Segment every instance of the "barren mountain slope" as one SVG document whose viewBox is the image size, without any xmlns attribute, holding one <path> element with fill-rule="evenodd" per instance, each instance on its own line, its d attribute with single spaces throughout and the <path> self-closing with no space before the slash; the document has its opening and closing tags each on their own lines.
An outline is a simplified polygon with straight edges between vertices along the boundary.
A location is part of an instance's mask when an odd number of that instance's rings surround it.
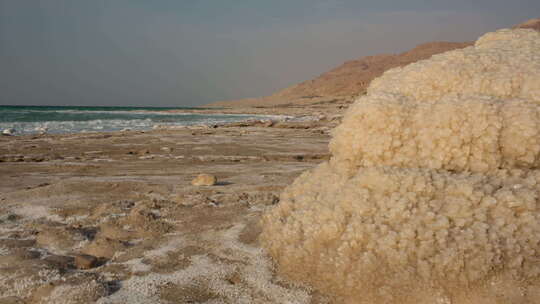
<svg viewBox="0 0 540 304">
<path fill-rule="evenodd" d="M 471 45 L 471 42 L 429 42 L 418 46 L 409 51 L 399 54 L 386 54 L 364 57 L 346 62 L 312 80 L 308 80 L 277 92 L 270 96 L 229 101 L 222 101 L 213 103 L 207 106 L 214 107 L 235 107 L 270 106 L 288 104 L 301 104 L 323 102 L 330 102 L 336 100 L 347 100 L 351 101 L 358 95 L 363 94 L 372 80 L 383 74 L 387 70 L 399 66 L 403 66 L 421 60 L 429 58 L 433 55 L 456 49 L 463 48 Z M 517 28 L 530 28 L 540 31 L 540 19 L 532 19 L 513 27 Z"/>
<path fill-rule="evenodd" d="M 383 74 L 387 70 L 399 66 L 403 66 L 419 60 L 426 59 L 435 54 L 442 53 L 451 50 L 466 47 L 472 43 L 438 42 L 429 42 L 431 43 L 422 44 L 409 51 L 399 54 L 387 54 L 363 57 L 359 59 L 345 62 L 340 66 L 325 73 L 314 79 L 306 81 L 277 92 L 270 96 L 259 98 L 254 98 L 231 101 L 225 101 L 213 103 L 209 106 L 230 107 L 257 106 L 269 106 L 290 103 L 317 102 L 335 99 L 352 99 L 356 96 L 363 93 L 373 79 Z"/>
<path fill-rule="evenodd" d="M 432 55 L 463 47 L 470 45 L 470 43 L 430 42 L 416 47 L 410 51 L 395 55 L 380 55 L 363 57 L 357 60 L 348 61 L 336 68 L 323 74 L 315 79 L 307 81 L 286 89 L 275 94 L 272 97 L 306 98 L 312 96 L 345 96 L 356 95 L 364 92 L 371 80 L 381 75 L 385 71 L 393 67 L 406 65 L 413 62 L 431 57 Z"/>
<path fill-rule="evenodd" d="M 515 28 L 528 28 L 533 29 L 537 31 L 540 31 L 540 18 L 535 18 L 537 19 L 531 19 L 514 27 Z"/>
</svg>

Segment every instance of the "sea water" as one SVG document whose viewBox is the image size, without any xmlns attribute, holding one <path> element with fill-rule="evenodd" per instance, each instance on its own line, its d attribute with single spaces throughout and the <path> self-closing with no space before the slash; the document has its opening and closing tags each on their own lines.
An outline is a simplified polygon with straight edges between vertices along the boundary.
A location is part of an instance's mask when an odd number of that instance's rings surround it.
<svg viewBox="0 0 540 304">
<path fill-rule="evenodd" d="M 68 133 L 91 132 L 101 132 L 127 130 L 148 130 L 158 126 L 163 127 L 198 125 L 209 125 L 241 121 L 252 119 L 268 119 L 276 116 L 269 116 L 242 114 L 199 114 L 184 112 L 187 108 L 128 107 L 91 107 L 69 106 L 0 106 L 0 131 L 7 129 L 15 129 L 14 135 L 18 135 L 38 133 Z"/>
</svg>

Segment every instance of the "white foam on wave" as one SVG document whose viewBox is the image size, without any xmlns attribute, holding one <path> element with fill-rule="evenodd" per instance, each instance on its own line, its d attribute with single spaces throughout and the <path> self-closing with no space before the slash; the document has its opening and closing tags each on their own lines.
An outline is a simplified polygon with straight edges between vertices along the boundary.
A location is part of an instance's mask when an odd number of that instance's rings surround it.
<svg viewBox="0 0 540 304">
<path fill-rule="evenodd" d="M 190 115 L 193 113 L 185 112 L 170 112 L 162 111 L 140 110 L 123 110 L 125 111 L 120 110 L 116 111 L 98 110 L 59 110 L 53 112 L 57 113 L 78 114 L 109 114 L 132 115 Z M 38 110 L 31 110 L 28 112 L 36 112 L 49 113 L 52 111 Z"/>
<path fill-rule="evenodd" d="M 106 132 L 112 131 L 131 130 L 138 131 L 149 130 L 159 125 L 161 128 L 197 125 L 211 125 L 242 121 L 250 119 L 265 119 L 282 120 L 287 118 L 283 116 L 270 115 L 228 114 L 204 115 L 189 113 L 174 113 L 175 116 L 185 116 L 190 115 L 190 119 L 182 119 L 182 117 L 178 117 L 178 119 L 167 121 L 156 121 L 149 118 L 143 119 L 100 119 L 84 121 L 53 121 L 31 122 L 0 122 L 0 130 L 9 129 L 15 129 L 14 135 L 37 134 L 46 132 L 55 134 L 64 133 Z M 111 113 L 110 111 L 103 113 Z"/>
</svg>

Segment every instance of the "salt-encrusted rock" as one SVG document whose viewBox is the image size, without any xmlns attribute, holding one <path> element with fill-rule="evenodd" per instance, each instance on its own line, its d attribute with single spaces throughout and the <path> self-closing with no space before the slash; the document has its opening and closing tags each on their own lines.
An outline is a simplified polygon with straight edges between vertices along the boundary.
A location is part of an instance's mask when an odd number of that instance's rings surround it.
<svg viewBox="0 0 540 304">
<path fill-rule="evenodd" d="M 196 178 L 192 180 L 191 184 L 195 186 L 212 186 L 216 184 L 217 183 L 217 179 L 214 175 L 206 174 L 201 174 L 196 177 Z"/>
<path fill-rule="evenodd" d="M 275 122 L 269 119 L 267 120 L 261 120 L 260 122 L 263 127 L 271 127 L 273 126 Z"/>
<path fill-rule="evenodd" d="M 430 59 L 388 71 L 371 85 L 366 96 L 360 98 L 348 111 L 329 144 L 333 159 L 303 174 L 282 194 L 280 204 L 264 216 L 261 241 L 278 264 L 280 271 L 292 278 L 306 282 L 334 296 L 340 303 L 537 303 L 540 292 L 540 165 L 540 33 L 530 30 L 503 30 L 482 36 L 474 46 L 434 56 Z"/>
<path fill-rule="evenodd" d="M 35 128 L 36 129 L 34 130 L 38 132 L 38 134 L 43 135 L 47 133 L 48 131 L 48 127 L 39 127 Z"/>
<path fill-rule="evenodd" d="M 80 255 L 75 255 L 74 260 L 75 266 L 79 269 L 89 269 L 97 267 L 99 264 L 99 259 L 94 256 L 85 254 L 78 254 Z"/>
<path fill-rule="evenodd" d="M 10 136 L 15 134 L 14 133 L 16 132 L 16 130 L 12 128 L 7 128 L 9 129 L 5 129 L 2 131 L 2 135 L 6 136 Z"/>
</svg>

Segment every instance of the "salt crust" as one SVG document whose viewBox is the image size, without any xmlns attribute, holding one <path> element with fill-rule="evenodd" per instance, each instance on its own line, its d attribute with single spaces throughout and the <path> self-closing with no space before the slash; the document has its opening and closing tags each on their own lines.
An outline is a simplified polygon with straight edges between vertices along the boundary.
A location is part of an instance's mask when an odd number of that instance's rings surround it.
<svg viewBox="0 0 540 304">
<path fill-rule="evenodd" d="M 40 303 L 55 304 L 70 304 L 89 303 L 93 303 L 100 298 L 106 295 L 108 291 L 106 287 L 101 283 L 95 280 L 90 280 L 73 286 L 68 284 L 55 287 L 49 296 L 41 301 Z"/>
<path fill-rule="evenodd" d="M 61 274 L 57 270 L 51 269 L 42 269 L 30 275 L 22 271 L 17 271 L 11 274 L 0 277 L 0 298 L 16 296 L 18 297 L 25 296 L 29 290 L 36 288 L 50 282 L 61 280 Z"/>
<path fill-rule="evenodd" d="M 537 303 L 540 292 L 540 208 L 538 198 L 540 194 L 540 85 L 540 33 L 530 30 L 502 30 L 482 36 L 474 46 L 437 55 L 427 60 L 391 70 L 372 82 L 367 95 L 358 99 L 345 116 L 343 122 L 335 131 L 330 147 L 333 156 L 331 160 L 301 175 L 282 195 L 281 202 L 263 217 L 262 243 L 279 265 L 279 270 L 291 278 L 310 283 L 316 288 L 336 296 L 337 302 L 354 303 Z"/>
<path fill-rule="evenodd" d="M 226 230 L 212 233 L 201 240 L 204 241 L 219 242 L 212 251 L 212 256 L 204 254 L 191 256 L 191 266 L 167 274 L 149 273 L 142 275 L 134 275 L 122 283 L 120 290 L 107 297 L 99 299 L 96 303 L 166 303 L 160 296 L 160 289 L 171 284 L 179 288 L 199 287 L 215 295 L 215 299 L 205 303 L 236 303 L 257 304 L 270 303 L 297 304 L 308 303 L 310 298 L 307 292 L 299 288 L 295 289 L 288 289 L 273 283 L 272 264 L 262 249 L 246 245 L 238 241 L 239 234 L 245 229 L 245 225 L 240 224 Z M 187 239 L 180 238 L 172 240 L 161 248 L 147 252 L 145 257 L 157 258 L 183 246 L 193 245 Z M 232 285 L 227 279 L 235 273 L 239 275 L 241 282 Z M 228 264 L 221 262 L 216 257 L 228 260 Z M 133 266 L 133 259 L 126 264 Z"/>
</svg>

